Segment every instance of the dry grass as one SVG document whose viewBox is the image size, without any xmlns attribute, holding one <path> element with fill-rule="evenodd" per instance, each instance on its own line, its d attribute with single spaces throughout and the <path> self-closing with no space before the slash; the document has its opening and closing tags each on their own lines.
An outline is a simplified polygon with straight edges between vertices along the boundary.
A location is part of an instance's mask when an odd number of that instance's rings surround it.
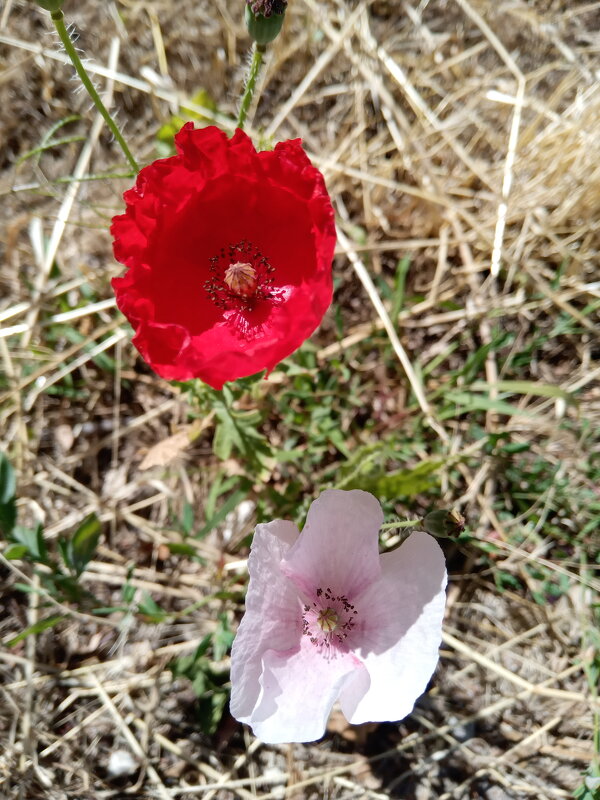
<svg viewBox="0 0 600 800">
<path fill-rule="evenodd" d="M 136 360 L 108 283 L 121 270 L 112 258 L 107 225 L 131 179 L 88 180 L 90 175 L 125 172 L 120 153 L 73 79 L 44 13 L 25 0 L 4 0 L 0 13 L 2 264 L 0 274 L 0 431 L 19 476 L 19 515 L 24 522 L 42 521 L 49 543 L 95 511 L 105 524 L 105 537 L 83 580 L 106 605 L 117 604 L 131 564 L 131 586 L 149 593 L 170 615 L 160 625 L 133 614 L 99 618 L 73 605 L 60 607 L 68 621 L 0 652 L 0 794 L 4 798 L 342 798 L 569 798 L 593 756 L 593 698 L 583 670 L 590 657 L 591 604 L 598 599 L 597 528 L 573 545 L 555 540 L 544 527 L 553 518 L 564 532 L 577 532 L 588 520 L 583 499 L 573 519 L 561 519 L 562 479 L 572 496 L 599 497 L 590 466 L 598 455 L 599 389 L 600 113 L 599 2 L 454 0 L 291 1 L 284 33 L 270 50 L 250 131 L 277 139 L 299 136 L 324 174 L 338 215 L 337 301 L 344 330 L 336 339 L 333 313 L 317 338 L 320 367 L 345 359 L 364 379 L 364 406 L 379 419 L 382 438 L 407 415 L 423 422 L 423 459 L 433 438 L 447 459 L 438 500 L 467 510 L 476 542 L 496 548 L 486 563 L 480 549 L 446 549 L 452 574 L 442 658 L 430 691 L 403 723 L 349 729 L 334 715 L 327 738 L 314 746 L 264 747 L 225 715 L 215 737 L 199 733 L 189 684 L 166 669 L 171 658 L 193 651 L 221 614 L 239 617 L 240 601 L 213 598 L 218 589 L 242 591 L 246 550 L 238 548 L 252 521 L 226 541 L 221 530 L 193 543 L 203 561 L 170 557 L 168 546 L 182 539 L 173 525 L 185 500 L 201 513 L 218 464 L 210 448 L 211 416 L 186 452 L 165 468 L 139 469 L 151 447 L 187 425 L 187 407 L 178 389 L 152 376 Z M 157 128 L 201 87 L 208 87 L 222 115 L 234 114 L 248 46 L 238 0 L 114 0 L 65 3 L 66 16 L 75 23 L 92 71 L 141 162 L 153 159 Z M 523 463 L 544 462 L 555 477 L 534 499 L 520 518 L 510 501 L 503 462 L 485 448 L 497 432 L 530 446 Z M 0 556 L 3 642 L 42 616 L 47 594 L 18 592 L 16 582 L 38 585 L 29 565 Z M 468 413 L 450 414 L 440 387 L 476 353 L 482 354 L 478 372 L 463 389 L 485 399 L 479 439 L 473 436 Z M 411 256 L 406 303 L 395 318 L 381 287 L 393 284 L 398 258 Z M 56 133 L 82 137 L 20 162 L 53 124 L 73 112 L 82 116 Z M 549 394 L 525 388 L 509 399 L 519 410 L 507 415 L 494 406 L 506 378 L 558 388 Z M 556 602 L 536 602 L 544 580 L 529 569 L 533 562 L 564 587 Z M 130 772 L 112 779 L 107 765 L 116 750 L 131 754 Z M 265 384 L 271 392 L 288 384 L 284 371 Z M 499 575 L 514 577 L 522 588 L 495 587 Z M 516 375 L 511 359 L 532 350 Z M 355 347 L 367 346 L 365 362 L 355 356 Z M 494 345 L 502 331 L 511 335 L 506 344 Z M 355 430 L 352 446 L 367 441 Z"/>
</svg>

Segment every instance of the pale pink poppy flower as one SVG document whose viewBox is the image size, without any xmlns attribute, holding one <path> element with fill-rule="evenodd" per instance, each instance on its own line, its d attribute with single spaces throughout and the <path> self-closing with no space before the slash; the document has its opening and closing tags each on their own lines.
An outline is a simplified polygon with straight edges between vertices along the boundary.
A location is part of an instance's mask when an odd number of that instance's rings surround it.
<svg viewBox="0 0 600 800">
<path fill-rule="evenodd" d="M 231 712 L 235 718 L 250 725 L 257 737 L 269 743 L 314 741 L 323 735 L 331 708 L 338 699 L 345 717 L 352 723 L 400 720 L 410 713 L 417 698 L 423 693 L 438 660 L 447 579 L 443 554 L 437 542 L 426 533 L 413 533 L 398 549 L 379 556 L 377 535 L 384 518 L 379 502 L 365 491 L 326 490 L 311 506 L 302 534 L 292 522 L 279 520 L 257 526 L 249 559 L 249 582 L 245 613 L 232 648 L 231 685 Z"/>
</svg>

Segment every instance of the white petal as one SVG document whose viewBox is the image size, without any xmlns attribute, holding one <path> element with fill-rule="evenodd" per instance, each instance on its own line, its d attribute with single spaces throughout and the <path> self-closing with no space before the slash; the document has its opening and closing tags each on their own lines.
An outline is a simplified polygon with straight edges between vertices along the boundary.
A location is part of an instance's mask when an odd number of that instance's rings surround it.
<svg viewBox="0 0 600 800">
<path fill-rule="evenodd" d="M 378 578 L 381 572 L 378 550 L 378 532 L 383 520 L 383 513 L 379 502 L 369 493 L 359 490 L 346 491 L 331 489 L 323 492 L 312 504 L 309 510 L 306 523 L 296 543 L 287 554 L 282 568 L 308 596 L 312 596 L 317 588 L 331 588 L 334 593 L 353 598 L 362 592 L 370 583 Z"/>
<path fill-rule="evenodd" d="M 370 586 L 356 602 L 361 618 L 360 640 L 353 642 L 354 652 L 362 661 L 370 676 L 369 685 L 358 675 L 346 685 L 340 697 L 341 708 L 348 720 L 355 724 L 370 721 L 398 720 L 410 713 L 417 698 L 423 693 L 438 661 L 447 577 L 443 553 L 434 538 L 424 533 L 415 533 L 398 549 L 381 557 L 382 571 L 381 579 Z"/>
<path fill-rule="evenodd" d="M 307 636 L 303 636 L 301 645 L 296 651 L 287 653 L 269 651 L 264 654 L 261 681 L 262 691 L 260 700 L 249 721 L 255 735 L 267 743 L 298 742 L 313 741 L 323 736 L 330 711 L 344 684 L 356 672 L 364 672 L 364 668 L 352 654 L 336 652 L 329 660 L 317 650 Z"/>
<path fill-rule="evenodd" d="M 288 521 L 277 520 L 269 523 L 257 525 L 248 564 L 250 579 L 246 599 L 246 610 L 233 644 L 231 658 L 231 675 L 232 689 L 230 705 L 232 716 L 243 722 L 249 721 L 259 697 L 263 653 L 268 649 L 281 650 L 298 647 L 302 633 L 302 618 L 300 602 L 296 587 L 280 570 L 281 561 L 299 535 L 295 525 Z"/>
</svg>

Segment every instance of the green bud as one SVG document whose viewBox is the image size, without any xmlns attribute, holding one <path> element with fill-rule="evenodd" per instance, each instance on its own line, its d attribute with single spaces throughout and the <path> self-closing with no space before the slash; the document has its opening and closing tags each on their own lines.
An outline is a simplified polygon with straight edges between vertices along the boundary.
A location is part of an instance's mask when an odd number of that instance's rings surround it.
<svg viewBox="0 0 600 800">
<path fill-rule="evenodd" d="M 466 522 L 462 514 L 457 509 L 451 510 L 436 510 L 428 513 L 422 521 L 422 526 L 424 530 L 436 537 L 445 538 L 456 538 L 463 532 Z"/>
<path fill-rule="evenodd" d="M 245 20 L 248 31 L 251 37 L 259 46 L 263 46 L 273 41 L 281 30 L 288 0 L 248 0 L 245 9 Z"/>
<path fill-rule="evenodd" d="M 62 7 L 64 0 L 35 0 L 37 4 L 46 10 L 54 13 L 60 11 Z"/>
</svg>

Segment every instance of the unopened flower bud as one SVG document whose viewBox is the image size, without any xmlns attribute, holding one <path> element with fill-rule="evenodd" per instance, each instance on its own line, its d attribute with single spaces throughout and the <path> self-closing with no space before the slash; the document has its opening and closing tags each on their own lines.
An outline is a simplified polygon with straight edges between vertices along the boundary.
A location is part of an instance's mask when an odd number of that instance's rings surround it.
<svg viewBox="0 0 600 800">
<path fill-rule="evenodd" d="M 281 30 L 287 5 L 287 0 L 246 0 L 245 17 L 246 25 L 250 35 L 259 46 L 263 46 L 273 41 Z"/>
<path fill-rule="evenodd" d="M 447 538 L 457 538 L 464 530 L 466 522 L 462 514 L 457 509 L 451 510 L 436 510 L 428 513 L 422 521 L 422 525 L 425 531 L 436 537 Z"/>
<path fill-rule="evenodd" d="M 61 10 L 64 0 L 34 0 L 39 6 L 48 11 L 53 13 Z"/>
</svg>

